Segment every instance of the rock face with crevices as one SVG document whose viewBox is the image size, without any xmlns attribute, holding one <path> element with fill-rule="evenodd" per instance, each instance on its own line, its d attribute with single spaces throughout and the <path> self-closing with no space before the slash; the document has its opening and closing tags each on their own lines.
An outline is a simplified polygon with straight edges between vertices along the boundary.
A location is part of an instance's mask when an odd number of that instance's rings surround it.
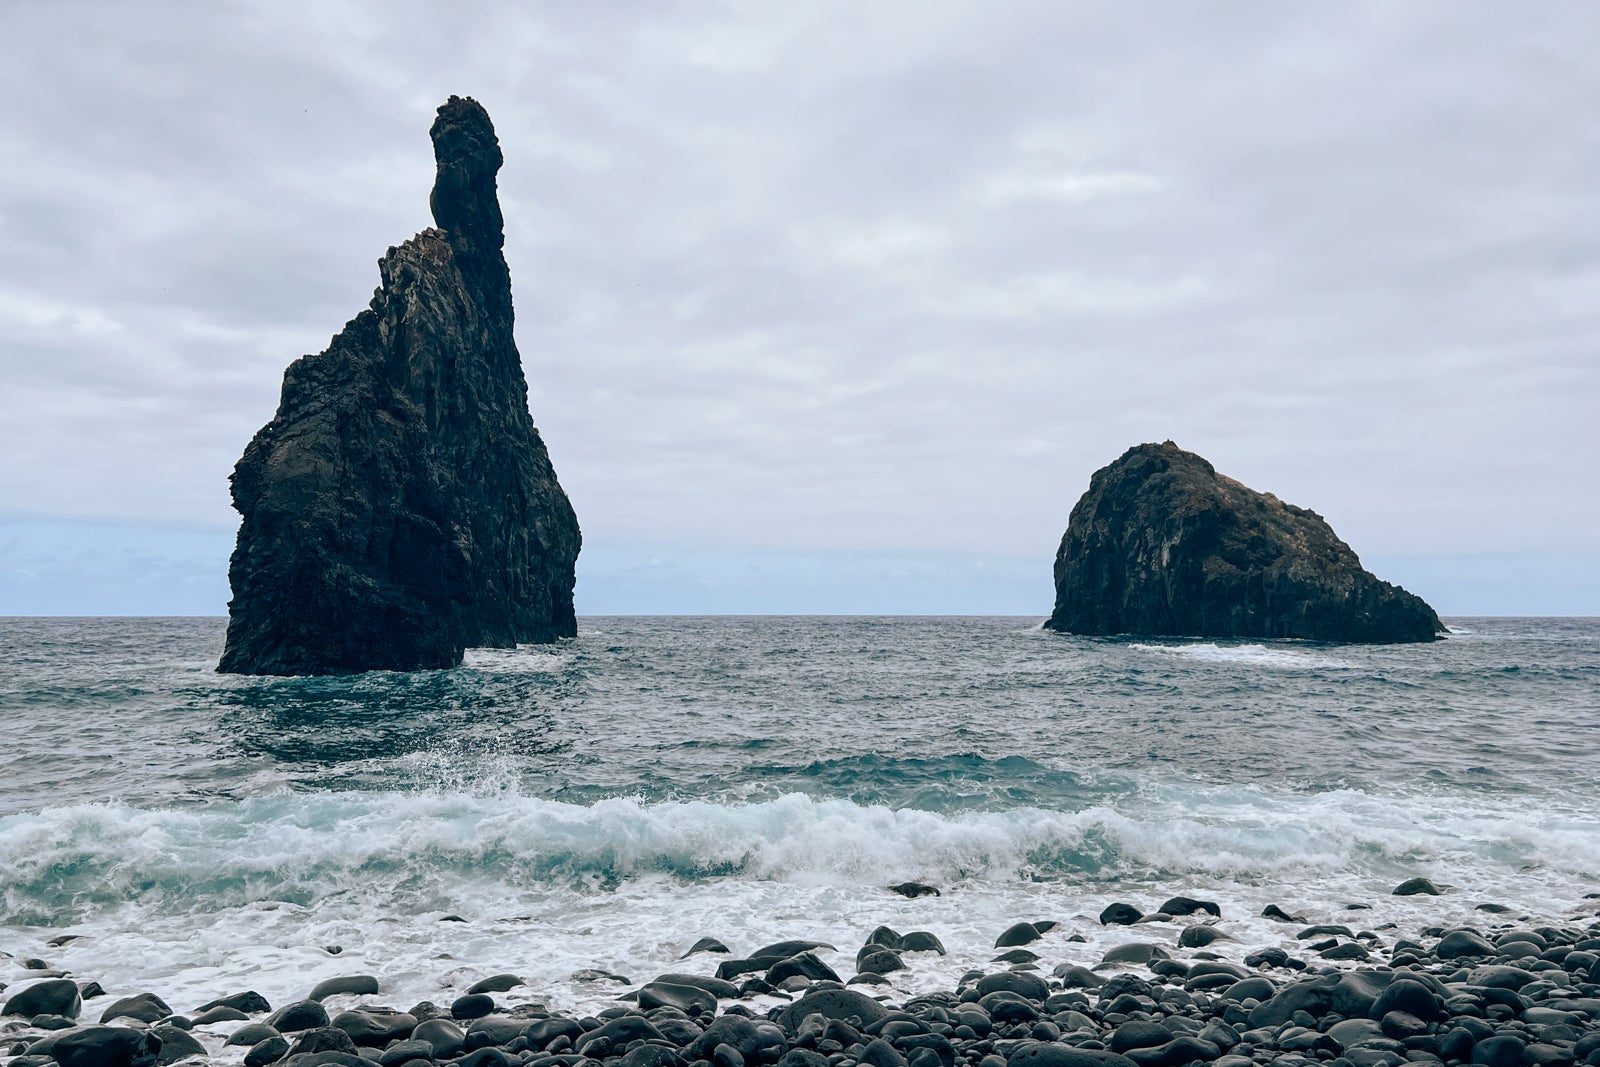
<svg viewBox="0 0 1600 1067">
<path fill-rule="evenodd" d="M 430 129 L 438 168 L 430 203 L 436 226 L 389 250 L 379 262 L 381 283 L 369 307 L 345 325 L 324 353 L 300 358 L 286 370 L 278 412 L 253 438 L 232 475 L 232 497 L 243 519 L 229 570 L 233 597 L 221 672 L 250 674 L 307 675 L 452 667 L 466 649 L 551 641 L 575 635 L 573 593 L 580 529 L 528 409 L 526 383 L 513 335 L 513 308 L 495 178 L 503 160 L 489 116 L 475 100 L 451 96 Z"/>
<path fill-rule="evenodd" d="M 1086 635 L 1128 634 L 1257 639 L 1295 638 L 1333 642 L 1389 643 L 1431 641 L 1446 630 L 1435 612 L 1420 598 L 1365 571 L 1356 555 L 1318 514 L 1247 487 L 1219 473 L 1206 460 L 1169 442 L 1136 446 L 1093 475 L 1089 489 L 1074 507 L 1055 561 L 1056 602 L 1047 629 Z"/>
</svg>

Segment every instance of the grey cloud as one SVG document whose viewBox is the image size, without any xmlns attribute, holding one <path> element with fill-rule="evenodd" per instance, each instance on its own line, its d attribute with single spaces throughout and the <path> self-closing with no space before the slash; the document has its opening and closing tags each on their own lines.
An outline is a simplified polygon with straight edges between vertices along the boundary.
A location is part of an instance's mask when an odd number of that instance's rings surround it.
<svg viewBox="0 0 1600 1067">
<path fill-rule="evenodd" d="M 0 175 L 0 376 L 8 396 L 0 447 L 27 460 L 0 474 L 0 490 L 18 511 L 227 524 L 225 472 L 274 403 L 283 365 L 325 342 L 368 299 L 382 250 L 426 225 L 431 109 L 450 92 L 474 93 L 491 109 L 508 159 L 501 181 L 531 405 L 593 545 L 659 544 L 733 550 L 995 552 L 1047 558 L 1090 472 L 1136 441 L 1173 437 L 1239 478 L 1324 512 L 1366 554 L 1594 551 L 1600 503 L 1572 486 L 1596 444 L 1600 133 L 1591 114 L 1600 79 L 1584 48 L 1600 17 L 1581 3 L 1525 11 L 1492 4 L 1210 5 L 1043 4 L 771 5 L 742 12 L 689 5 L 562 5 L 447 19 L 431 5 L 309 4 L 185 7 L 12 5 L 0 18 L 0 79 L 19 106 L 0 120 L 20 162 Z"/>
</svg>

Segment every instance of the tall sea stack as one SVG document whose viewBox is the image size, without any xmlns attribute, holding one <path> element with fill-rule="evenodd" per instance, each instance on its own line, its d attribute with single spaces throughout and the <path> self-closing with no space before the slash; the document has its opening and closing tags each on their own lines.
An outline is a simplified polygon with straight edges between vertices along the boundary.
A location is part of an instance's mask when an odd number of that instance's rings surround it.
<svg viewBox="0 0 1600 1067">
<path fill-rule="evenodd" d="M 1056 602 L 1047 629 L 1090 635 L 1130 634 L 1254 639 L 1295 638 L 1333 642 L 1389 643 L 1431 641 L 1447 629 L 1422 599 L 1365 571 L 1356 555 L 1315 512 L 1289 504 L 1217 473 L 1208 461 L 1169 442 L 1136 446 L 1093 475 L 1089 489 L 1073 509 L 1055 563 Z"/>
<path fill-rule="evenodd" d="M 521 360 L 513 338 L 513 308 L 495 178 L 503 159 L 487 111 L 471 98 L 450 97 L 431 128 L 438 171 L 430 202 L 436 226 L 389 250 L 378 263 L 382 282 L 369 307 L 349 322 L 322 354 L 301 357 L 286 370 L 278 413 L 254 436 L 232 474 L 232 499 L 243 519 L 229 569 L 233 596 L 221 672 L 300 675 L 445 668 L 460 664 L 464 648 L 550 641 L 574 635 L 574 567 L 581 543 L 577 521 L 529 412 Z"/>
</svg>

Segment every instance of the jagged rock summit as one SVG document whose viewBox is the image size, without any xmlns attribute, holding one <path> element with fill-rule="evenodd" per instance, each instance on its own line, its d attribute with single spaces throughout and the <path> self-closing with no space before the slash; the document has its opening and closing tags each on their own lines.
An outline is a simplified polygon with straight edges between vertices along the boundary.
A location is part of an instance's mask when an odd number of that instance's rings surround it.
<svg viewBox="0 0 1600 1067">
<path fill-rule="evenodd" d="M 1418 597 L 1365 571 L 1354 553 L 1315 512 L 1286 503 L 1217 473 L 1208 461 L 1169 442 L 1138 445 L 1093 475 L 1089 488 L 1074 508 L 1055 561 L 1056 602 L 1047 629 L 1093 635 L 1127 634 L 1377 643 L 1430 641 L 1447 631 L 1432 608 Z"/>
<path fill-rule="evenodd" d="M 285 372 L 279 411 L 251 440 L 231 478 L 233 503 L 243 518 L 229 571 L 233 595 L 221 672 L 296 675 L 446 668 L 460 663 L 464 648 L 550 641 L 574 635 L 574 565 L 581 544 L 577 521 L 528 410 L 526 382 L 513 336 L 513 308 L 495 178 L 503 159 L 488 113 L 471 98 L 450 97 L 430 128 L 438 170 L 430 202 L 436 226 L 389 250 L 379 262 L 381 282 L 369 307 L 349 322 L 323 353 L 296 360 Z"/>
</svg>

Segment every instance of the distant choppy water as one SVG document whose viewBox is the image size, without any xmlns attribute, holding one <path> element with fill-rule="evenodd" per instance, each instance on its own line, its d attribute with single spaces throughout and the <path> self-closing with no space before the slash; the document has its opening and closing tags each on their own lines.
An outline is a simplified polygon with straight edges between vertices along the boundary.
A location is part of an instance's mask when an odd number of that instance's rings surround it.
<svg viewBox="0 0 1600 1067">
<path fill-rule="evenodd" d="M 1176 891 L 1219 898 L 1241 945 L 1284 936 L 1256 916 L 1268 901 L 1331 917 L 1350 902 L 1372 903 L 1371 921 L 1470 918 L 1474 904 L 1492 900 L 1545 916 L 1575 915 L 1600 874 L 1600 620 L 1454 619 L 1457 635 L 1435 645 L 1366 647 L 1083 639 L 1039 632 L 1035 618 L 584 618 L 577 640 L 558 646 L 472 653 L 457 671 L 324 679 L 255 679 L 215 675 L 222 619 L 0 619 L 0 918 L 0 948 L 183 1002 L 254 985 L 275 1000 L 296 996 L 317 976 L 370 970 L 403 1000 L 504 969 L 524 973 L 541 999 L 566 1005 L 597 1004 L 620 989 L 571 978 L 584 967 L 650 979 L 702 934 L 744 949 L 789 936 L 821 936 L 851 951 L 878 923 L 937 931 L 953 951 L 894 977 L 906 991 L 939 986 L 988 955 L 996 932 L 1017 919 L 1092 916 L 1114 898 L 1149 908 Z M 1388 888 L 1416 873 L 1453 888 L 1440 899 L 1388 897 Z M 911 878 L 941 886 L 943 897 L 905 902 L 882 887 Z M 1088 964 L 1112 934 L 1078 920 Z M 87 936 L 56 949 L 42 942 L 62 930 Z"/>
</svg>

